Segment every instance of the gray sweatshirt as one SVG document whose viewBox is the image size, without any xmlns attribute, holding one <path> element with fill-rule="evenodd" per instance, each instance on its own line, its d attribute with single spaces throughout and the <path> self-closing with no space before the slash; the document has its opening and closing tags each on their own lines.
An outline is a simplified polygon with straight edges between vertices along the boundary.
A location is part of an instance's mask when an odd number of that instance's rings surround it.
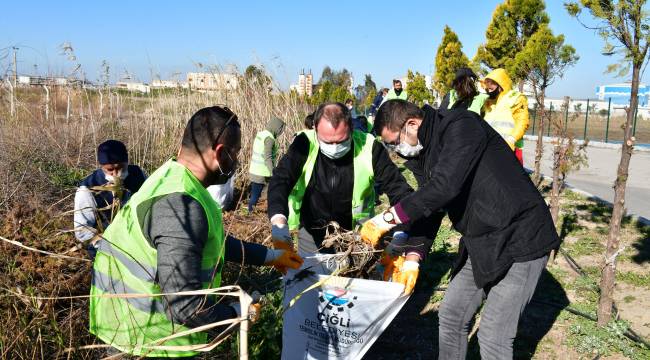
<svg viewBox="0 0 650 360">
<path fill-rule="evenodd" d="M 157 259 L 158 269 L 157 278 L 162 292 L 169 293 L 202 289 L 201 276 L 201 265 L 202 251 L 208 236 L 208 221 L 203 207 L 189 195 L 181 193 L 174 193 L 157 199 L 145 215 L 143 233 L 152 246 L 157 249 Z M 234 308 L 223 303 L 216 303 L 211 299 L 200 296 L 166 296 L 169 313 L 172 320 L 190 327 L 195 327 L 236 317 Z M 246 264 L 261 265 L 266 261 L 267 248 L 261 245 L 244 242 L 228 236 L 225 246 L 225 260 L 240 263 L 243 257 Z M 223 329 L 216 329 L 215 334 Z"/>
</svg>

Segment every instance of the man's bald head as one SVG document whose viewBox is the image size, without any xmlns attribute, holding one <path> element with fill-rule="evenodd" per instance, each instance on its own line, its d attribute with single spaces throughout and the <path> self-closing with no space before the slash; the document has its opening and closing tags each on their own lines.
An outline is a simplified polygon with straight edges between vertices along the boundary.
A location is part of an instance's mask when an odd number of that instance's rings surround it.
<svg viewBox="0 0 650 360">
<path fill-rule="evenodd" d="M 314 124 L 314 128 L 317 128 L 319 123 L 322 121 L 326 121 L 330 123 L 333 128 L 338 128 L 340 123 L 344 123 L 347 127 L 351 129 L 351 118 L 350 113 L 346 106 L 339 102 L 327 102 L 320 105 L 314 114 L 313 120 Z"/>
</svg>

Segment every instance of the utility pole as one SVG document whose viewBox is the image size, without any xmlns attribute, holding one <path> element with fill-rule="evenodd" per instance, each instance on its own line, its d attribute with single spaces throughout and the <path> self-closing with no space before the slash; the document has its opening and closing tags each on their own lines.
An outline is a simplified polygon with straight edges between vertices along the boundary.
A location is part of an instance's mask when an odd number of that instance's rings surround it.
<svg viewBox="0 0 650 360">
<path fill-rule="evenodd" d="M 13 54 L 13 70 L 14 76 L 13 83 L 14 89 L 17 85 L 17 52 L 18 48 L 14 46 L 12 46 Z"/>
</svg>

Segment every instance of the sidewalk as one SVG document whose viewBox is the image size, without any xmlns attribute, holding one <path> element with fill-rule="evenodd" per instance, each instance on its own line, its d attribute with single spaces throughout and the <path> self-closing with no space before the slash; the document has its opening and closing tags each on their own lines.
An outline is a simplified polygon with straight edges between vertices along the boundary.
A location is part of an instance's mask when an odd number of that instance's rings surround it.
<svg viewBox="0 0 650 360">
<path fill-rule="evenodd" d="M 608 147 L 602 147 L 590 143 L 587 149 L 589 166 L 570 173 L 567 177 L 567 183 L 573 187 L 583 190 L 611 203 L 614 197 L 613 183 L 616 177 L 617 167 L 620 160 L 620 145 L 614 149 L 615 144 L 604 144 Z M 634 214 L 650 220 L 650 152 L 636 149 L 631 158 L 629 176 L 627 184 L 625 200 L 628 214 Z M 545 138 L 541 170 L 544 175 L 552 177 L 552 145 Z M 535 142 L 526 138 L 524 149 L 524 164 L 526 168 L 533 169 L 535 153 Z"/>
</svg>

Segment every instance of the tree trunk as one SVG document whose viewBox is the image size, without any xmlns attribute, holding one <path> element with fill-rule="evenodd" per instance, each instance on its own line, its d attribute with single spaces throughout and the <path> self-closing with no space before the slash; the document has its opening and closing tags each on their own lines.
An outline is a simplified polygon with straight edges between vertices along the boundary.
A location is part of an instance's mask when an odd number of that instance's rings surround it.
<svg viewBox="0 0 650 360">
<path fill-rule="evenodd" d="M 615 284 L 616 266 L 616 258 L 619 250 L 621 222 L 625 212 L 625 194 L 630 162 L 631 157 L 635 140 L 632 136 L 632 126 L 635 110 L 638 104 L 638 99 L 639 77 L 642 64 L 642 61 L 633 60 L 633 65 L 631 91 L 630 100 L 630 107 L 627 112 L 627 117 L 624 129 L 624 140 L 622 145 L 621 158 L 618 166 L 617 175 L 614 186 L 615 194 L 605 257 L 605 262 L 600 283 L 600 296 L 597 314 L 598 316 L 598 324 L 602 326 L 607 324 L 612 318 L 613 293 Z"/>
<path fill-rule="evenodd" d="M 533 180 L 536 186 L 539 184 L 541 177 L 541 161 L 543 154 L 543 134 L 545 122 L 545 109 L 544 105 L 545 93 L 545 89 L 542 89 L 537 99 L 538 109 L 535 116 L 539 119 L 538 127 L 537 132 L 537 138 L 536 147 L 534 168 L 533 175 Z"/>
<path fill-rule="evenodd" d="M 550 199 L 550 210 L 553 222 L 557 226 L 559 211 L 559 201 L 560 193 L 562 188 L 561 173 L 561 141 L 562 141 L 560 132 L 555 130 L 555 142 L 553 146 L 553 157 L 554 161 L 553 164 L 552 187 Z"/>
</svg>

